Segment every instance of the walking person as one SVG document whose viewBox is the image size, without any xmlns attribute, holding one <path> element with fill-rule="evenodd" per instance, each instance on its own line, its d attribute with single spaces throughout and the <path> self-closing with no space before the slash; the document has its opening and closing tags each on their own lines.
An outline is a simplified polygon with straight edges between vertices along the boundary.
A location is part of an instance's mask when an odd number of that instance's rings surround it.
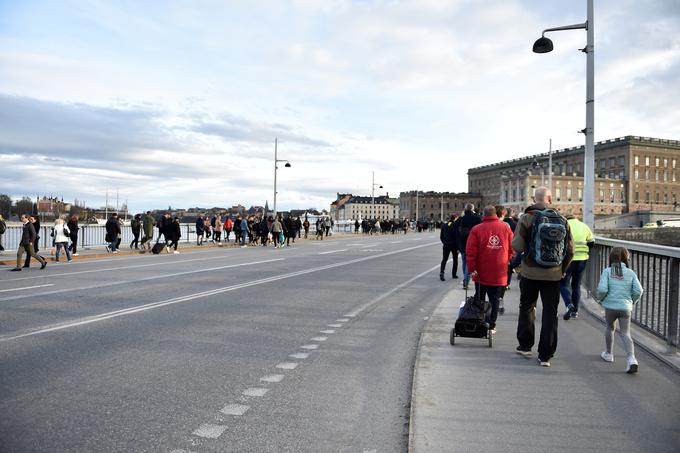
<svg viewBox="0 0 680 453">
<path fill-rule="evenodd" d="M 246 242 L 249 232 L 249 228 L 248 221 L 245 217 L 241 219 L 240 226 L 241 239 L 240 246 L 243 248 L 247 247 Z"/>
<path fill-rule="evenodd" d="M 42 257 L 39 253 L 40 228 L 40 219 L 36 216 L 31 215 L 27 218 L 34 228 L 35 234 L 32 241 L 33 245 L 33 250 L 35 254 Z M 33 255 L 29 253 L 26 257 L 23 268 L 30 268 L 30 260 Z"/>
<path fill-rule="evenodd" d="M 227 244 L 229 241 L 231 232 L 233 228 L 233 222 L 230 215 L 227 215 L 226 219 L 224 223 L 225 241 Z"/>
<path fill-rule="evenodd" d="M 240 241 L 241 237 L 241 217 L 239 213 L 236 217 L 235 221 L 233 223 L 233 230 L 235 237 L 234 241 L 234 245 L 238 245 Z"/>
<path fill-rule="evenodd" d="M 166 251 L 169 253 L 169 249 L 173 249 L 173 254 L 177 254 L 181 253 L 177 250 L 179 241 L 181 237 L 181 231 L 180 220 L 177 216 L 170 221 L 167 227 L 167 232 L 165 236 L 167 241 L 169 238 L 169 243 L 166 247 Z"/>
<path fill-rule="evenodd" d="M 262 246 L 267 246 L 268 238 L 270 235 L 269 227 L 269 223 L 266 218 L 263 217 L 260 223 L 259 232 L 261 238 L 261 242 Z"/>
<path fill-rule="evenodd" d="M 279 219 L 279 215 L 278 217 L 277 215 L 272 224 L 271 230 L 272 234 L 273 244 L 274 242 L 274 248 L 279 248 L 280 246 L 279 235 L 282 233 L 283 229 L 282 225 Z"/>
<path fill-rule="evenodd" d="M 302 224 L 304 231 L 304 238 L 307 239 L 310 227 L 310 223 L 307 217 L 305 217 L 305 219 Z"/>
<path fill-rule="evenodd" d="M 153 239 L 155 220 L 148 210 L 143 218 L 143 231 L 144 233 L 141 244 L 142 246 L 142 253 L 148 252 L 152 249 L 151 243 Z"/>
<path fill-rule="evenodd" d="M 203 244 L 204 232 L 205 234 L 204 226 L 204 222 L 203 217 L 199 215 L 197 218 L 195 225 L 197 242 L 197 246 L 202 246 Z"/>
<path fill-rule="evenodd" d="M 71 242 L 68 247 L 71 252 L 72 252 L 72 256 L 80 256 L 77 252 L 77 248 L 79 235 L 79 217 L 77 214 L 73 214 L 67 223 L 68 228 L 70 233 L 69 238 Z"/>
<path fill-rule="evenodd" d="M 45 268 L 48 262 L 42 257 L 37 254 L 34 250 L 34 244 L 36 241 L 37 234 L 33 225 L 29 220 L 28 214 L 21 214 L 21 221 L 23 225 L 22 235 L 17 252 L 17 256 L 16 267 L 11 270 L 14 271 L 21 271 L 22 269 L 21 264 L 23 260 L 23 254 L 26 253 L 33 257 L 41 263 L 41 269 Z"/>
<path fill-rule="evenodd" d="M 55 262 L 59 262 L 60 260 L 62 246 L 64 250 L 67 258 L 67 262 L 71 262 L 72 260 L 70 252 L 68 249 L 68 242 L 70 234 L 70 230 L 62 218 L 57 218 L 53 227 L 54 241 L 56 250 L 55 255 Z"/>
<path fill-rule="evenodd" d="M 224 224 L 222 222 L 221 217 L 220 215 L 216 215 L 215 219 L 214 234 L 214 241 L 218 243 L 221 247 L 221 244 L 222 232 L 224 228 Z"/>
<path fill-rule="evenodd" d="M 548 367 L 556 350 L 558 337 L 557 332 L 558 323 L 557 312 L 560 296 L 559 285 L 572 259 L 574 251 L 573 241 L 567 220 L 549 207 L 552 202 L 552 194 L 547 187 L 538 187 L 534 194 L 534 204 L 528 207 L 517 226 L 512 242 L 512 246 L 515 252 L 524 254 L 520 274 L 520 300 L 517 333 L 518 346 L 517 353 L 530 358 L 535 339 L 534 325 L 536 304 L 540 293 L 542 304 L 542 320 L 538 350 L 538 361 L 541 366 Z"/>
<path fill-rule="evenodd" d="M 6 230 L 6 223 L 2 215 L 0 213 L 0 253 L 2 253 L 5 249 L 2 243 L 2 239 L 4 234 Z"/>
<path fill-rule="evenodd" d="M 601 353 L 601 358 L 607 362 L 614 362 L 613 347 L 614 334 L 617 320 L 619 325 L 619 335 L 623 343 L 627 358 L 627 365 L 626 372 L 630 374 L 638 371 L 639 364 L 634 354 L 634 344 L 630 334 L 632 306 L 640 300 L 643 290 L 639 280 L 634 271 L 629 268 L 629 251 L 623 247 L 613 247 L 609 256 L 610 267 L 604 269 L 601 275 L 597 290 L 598 301 L 605 309 L 605 342 L 606 350 Z"/>
<path fill-rule="evenodd" d="M 142 227 L 141 215 L 137 213 L 131 221 L 131 228 L 133 236 L 133 240 L 130 244 L 131 249 L 134 247 L 135 250 L 139 250 L 139 240 Z"/>
<path fill-rule="evenodd" d="M 458 262 L 458 233 L 454 222 L 457 220 L 457 216 L 453 213 L 447 223 L 442 223 L 441 227 L 440 238 L 442 245 L 443 255 L 440 267 L 440 281 L 446 281 L 444 276 L 446 264 L 450 255 L 452 255 L 453 260 L 452 265 L 452 278 L 457 280 Z"/>
<path fill-rule="evenodd" d="M 204 225 L 205 239 L 210 241 L 212 233 L 212 228 L 211 221 L 208 215 L 205 215 L 204 220 Z"/>
<path fill-rule="evenodd" d="M 294 241 L 294 235 L 295 233 L 292 219 L 290 214 L 283 219 L 283 226 L 285 241 L 286 246 L 290 246 L 290 240 L 293 239 Z"/>
<path fill-rule="evenodd" d="M 465 254 L 471 277 L 479 286 L 478 296 L 482 301 L 487 295 L 492 308 L 489 320 L 489 327 L 494 334 L 502 289 L 507 285 L 507 266 L 513 255 L 511 244 L 513 236 L 507 224 L 500 221 L 496 214 L 496 208 L 492 206 L 486 206 L 483 212 L 482 222 L 472 228 L 467 243 Z"/>
<path fill-rule="evenodd" d="M 117 249 L 118 239 L 121 232 L 120 224 L 118 221 L 118 217 L 117 213 L 112 213 L 105 226 L 106 235 L 104 240 L 110 244 L 107 247 L 107 251 L 111 253 L 118 253 Z"/>
<path fill-rule="evenodd" d="M 481 222 L 481 218 L 474 212 L 474 205 L 471 203 L 467 203 L 465 207 L 463 215 L 456 220 L 456 227 L 458 231 L 459 242 L 458 249 L 460 251 L 463 269 L 463 289 L 468 289 L 468 285 L 470 278 L 470 276 L 465 255 L 468 236 L 472 228 Z"/>
<path fill-rule="evenodd" d="M 594 241 L 592 232 L 588 226 L 572 215 L 566 216 L 569 225 L 574 243 L 574 255 L 573 259 L 560 283 L 560 289 L 562 297 L 566 307 L 566 311 L 563 316 L 564 321 L 579 317 L 578 313 L 581 295 L 581 283 L 589 256 L 590 249 L 594 245 Z"/>
</svg>

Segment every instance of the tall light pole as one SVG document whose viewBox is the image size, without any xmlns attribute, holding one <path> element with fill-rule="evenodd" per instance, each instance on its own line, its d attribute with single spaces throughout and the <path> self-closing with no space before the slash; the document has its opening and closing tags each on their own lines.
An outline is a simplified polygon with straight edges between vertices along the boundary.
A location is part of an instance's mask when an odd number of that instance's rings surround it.
<svg viewBox="0 0 680 453">
<path fill-rule="evenodd" d="M 585 48 L 580 50 L 586 53 L 587 58 L 586 73 L 586 127 L 582 131 L 585 135 L 584 174 L 583 220 L 590 228 L 594 228 L 594 194 L 595 186 L 594 167 L 595 163 L 594 154 L 594 22 L 593 17 L 594 13 L 593 0 L 587 0 L 587 19 L 585 23 L 552 28 L 543 30 L 542 36 L 534 44 L 533 49 L 534 53 L 546 53 L 553 50 L 553 42 L 544 36 L 546 32 L 579 29 L 585 29 L 587 33 L 587 43 Z"/>
<path fill-rule="evenodd" d="M 375 183 L 374 173 L 376 172 L 372 171 L 372 197 L 371 210 L 374 211 L 375 211 L 374 200 L 374 190 L 376 186 L 379 186 L 379 188 L 383 188 L 383 186 Z M 375 212 L 373 212 L 373 218 L 375 218 Z"/>
<path fill-rule="evenodd" d="M 277 153 L 277 143 L 279 139 L 275 138 L 275 145 L 274 168 L 274 193 L 273 204 L 274 218 L 276 218 L 277 212 L 277 178 L 278 162 L 285 162 L 284 168 L 285 167 L 290 169 L 291 165 L 287 160 L 279 160 Z"/>
</svg>

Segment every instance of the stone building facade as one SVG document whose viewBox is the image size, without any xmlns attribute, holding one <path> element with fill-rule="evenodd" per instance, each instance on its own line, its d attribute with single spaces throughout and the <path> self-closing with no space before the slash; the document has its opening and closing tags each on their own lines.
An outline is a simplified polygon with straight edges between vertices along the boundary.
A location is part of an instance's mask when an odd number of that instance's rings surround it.
<svg viewBox="0 0 680 453">
<path fill-rule="evenodd" d="M 443 212 L 444 220 L 454 213 L 459 213 L 463 211 L 465 204 L 472 203 L 478 208 L 482 200 L 481 195 L 469 193 L 459 193 L 424 191 L 418 191 L 416 197 L 416 191 L 400 192 L 399 202 L 401 217 L 413 220 L 432 220 L 437 221 L 441 220 L 442 210 Z M 418 209 L 415 208 L 417 203 Z"/>
<path fill-rule="evenodd" d="M 342 194 L 338 193 L 335 201 L 331 203 L 330 210 L 330 215 L 335 221 L 351 220 L 374 219 L 395 219 L 399 218 L 399 201 L 386 195 L 373 197 L 367 196 L 355 196 L 351 194 Z"/>
<path fill-rule="evenodd" d="M 636 211 L 646 211 L 671 213 L 677 210 L 680 190 L 680 141 L 634 136 L 628 136 L 595 143 L 595 195 L 594 215 L 599 216 L 614 215 Z M 482 194 L 484 204 L 501 204 L 514 209 L 523 209 L 530 203 L 534 188 L 543 185 L 548 185 L 549 159 L 548 152 L 470 169 L 468 171 L 468 191 Z M 552 154 L 552 187 L 554 204 L 564 214 L 582 215 L 583 204 L 583 174 L 584 146 L 556 150 Z"/>
</svg>

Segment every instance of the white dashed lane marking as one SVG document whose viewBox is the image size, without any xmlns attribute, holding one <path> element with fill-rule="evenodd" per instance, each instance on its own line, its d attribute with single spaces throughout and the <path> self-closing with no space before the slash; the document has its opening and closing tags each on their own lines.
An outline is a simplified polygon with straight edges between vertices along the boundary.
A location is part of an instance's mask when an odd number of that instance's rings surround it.
<svg viewBox="0 0 680 453">
<path fill-rule="evenodd" d="M 320 255 L 330 254 L 334 253 L 343 252 L 347 251 L 347 249 L 343 249 L 339 250 L 336 250 L 323 252 L 317 253 Z"/>
<path fill-rule="evenodd" d="M 302 349 L 313 350 L 318 349 L 319 345 L 317 344 L 306 344 L 308 345 L 303 345 L 299 347 Z"/>
<path fill-rule="evenodd" d="M 42 285 L 39 285 L 27 287 L 17 288 L 8 289 L 0 290 L 0 292 L 9 292 L 25 290 L 38 288 L 54 286 L 54 284 L 46 284 Z"/>
<path fill-rule="evenodd" d="M 328 330 L 321 330 L 320 333 L 327 334 L 333 334 L 337 331 L 330 329 L 326 329 Z"/>
<path fill-rule="evenodd" d="M 276 383 L 280 382 L 284 379 L 285 375 L 276 374 L 274 375 L 267 375 L 260 378 L 260 381 L 270 383 Z"/>
<path fill-rule="evenodd" d="M 289 355 L 290 358 L 299 359 L 305 359 L 309 357 L 309 353 L 297 353 Z"/>
<path fill-rule="evenodd" d="M 247 388 L 243 393 L 244 396 L 255 397 L 263 397 L 269 390 L 270 389 L 264 388 Z"/>
<path fill-rule="evenodd" d="M 288 370 L 293 370 L 298 367 L 298 363 L 290 362 L 283 362 L 276 365 L 276 368 Z"/>
<path fill-rule="evenodd" d="M 347 322 L 350 320 L 347 318 L 339 318 L 341 319 L 337 319 L 336 322 L 343 323 Z"/>
<path fill-rule="evenodd" d="M 319 337 L 315 337 L 311 338 L 311 341 L 315 341 L 322 342 L 327 340 L 328 338 L 329 337 L 321 336 Z"/>
<path fill-rule="evenodd" d="M 340 324 L 337 324 L 337 323 L 335 324 L 330 324 L 326 325 L 329 327 L 336 328 L 340 328 L 344 325 Z"/>
<path fill-rule="evenodd" d="M 251 407 L 247 405 L 233 404 L 229 404 L 220 410 L 220 412 L 226 415 L 243 416 Z"/>
<path fill-rule="evenodd" d="M 191 434 L 196 436 L 213 439 L 219 438 L 228 427 L 224 425 L 208 424 L 203 424 Z"/>
</svg>

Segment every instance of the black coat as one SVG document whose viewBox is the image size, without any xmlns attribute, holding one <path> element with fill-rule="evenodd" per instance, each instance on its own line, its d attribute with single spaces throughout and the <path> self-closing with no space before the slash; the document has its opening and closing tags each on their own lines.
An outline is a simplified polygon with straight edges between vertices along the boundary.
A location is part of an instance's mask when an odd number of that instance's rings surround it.
<svg viewBox="0 0 680 453">
<path fill-rule="evenodd" d="M 458 227 L 456 222 L 448 222 L 441 225 L 440 239 L 443 245 L 448 247 L 452 249 L 457 249 L 459 242 Z"/>
<path fill-rule="evenodd" d="M 459 242 L 459 250 L 463 253 L 465 252 L 468 237 L 471 229 L 482 221 L 480 216 L 473 212 L 469 211 L 465 212 L 463 216 L 459 218 L 456 222 L 458 230 Z"/>
</svg>

